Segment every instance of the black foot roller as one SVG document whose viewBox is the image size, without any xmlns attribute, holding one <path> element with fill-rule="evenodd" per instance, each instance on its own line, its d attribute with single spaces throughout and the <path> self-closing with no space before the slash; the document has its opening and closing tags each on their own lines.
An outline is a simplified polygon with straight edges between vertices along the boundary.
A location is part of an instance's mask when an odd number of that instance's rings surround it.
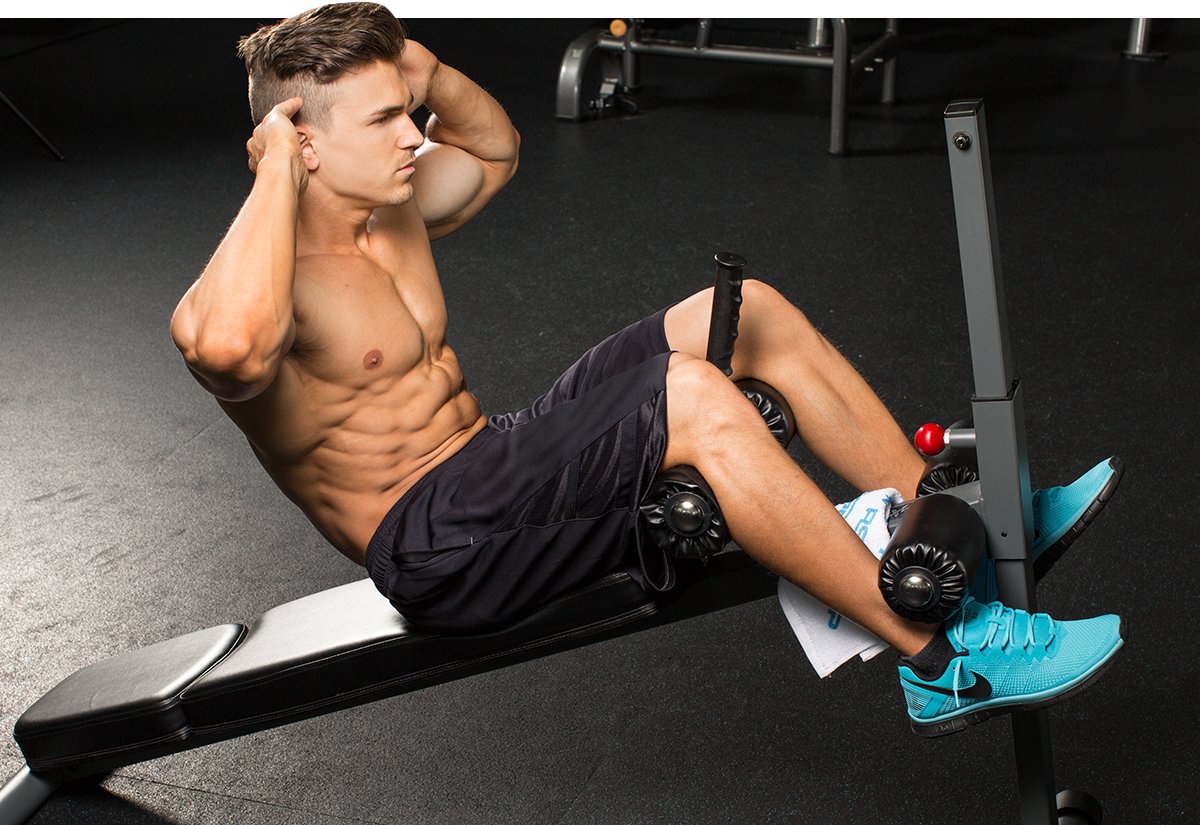
<svg viewBox="0 0 1200 825">
<path fill-rule="evenodd" d="M 986 531 L 982 520 L 965 501 L 946 494 L 934 494 L 913 500 L 906 508 L 904 515 L 888 545 L 880 564 L 879 587 L 889 605 L 900 615 L 911 620 L 926 623 L 941 623 L 958 609 L 967 593 L 971 579 L 986 549 Z"/>
</svg>

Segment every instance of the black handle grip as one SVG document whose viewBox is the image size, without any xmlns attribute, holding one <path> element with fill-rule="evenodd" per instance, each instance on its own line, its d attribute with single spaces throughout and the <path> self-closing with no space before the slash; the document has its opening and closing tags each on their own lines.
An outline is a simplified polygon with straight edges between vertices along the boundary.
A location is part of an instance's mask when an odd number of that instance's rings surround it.
<svg viewBox="0 0 1200 825">
<path fill-rule="evenodd" d="M 732 374 L 731 364 L 740 315 L 741 293 L 746 262 L 744 258 L 734 253 L 722 252 L 715 255 L 716 277 L 708 344 L 706 359 L 718 367 L 728 376 Z"/>
</svg>

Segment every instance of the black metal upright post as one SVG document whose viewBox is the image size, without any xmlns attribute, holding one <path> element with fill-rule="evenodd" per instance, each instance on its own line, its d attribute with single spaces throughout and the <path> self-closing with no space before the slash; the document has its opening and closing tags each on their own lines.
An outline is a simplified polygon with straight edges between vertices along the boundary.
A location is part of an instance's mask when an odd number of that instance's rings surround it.
<svg viewBox="0 0 1200 825">
<path fill-rule="evenodd" d="M 726 376 L 732 375 L 732 361 L 738 329 L 742 299 L 743 278 L 746 261 L 742 256 L 727 251 L 715 254 L 716 267 L 715 282 L 706 359 L 721 369 Z"/>
<path fill-rule="evenodd" d="M 1033 532 L 1031 496 L 1020 383 L 1013 375 L 1009 350 L 1008 328 L 983 106 L 982 100 L 953 101 L 944 113 L 975 383 L 972 404 L 981 489 L 990 554 L 995 562 L 999 599 L 1008 606 L 1035 612 L 1036 598 L 1029 548 Z M 1048 724 L 1044 710 L 1012 714 L 1022 824 L 1027 825 L 1055 825 L 1058 821 L 1055 801 L 1053 765 Z"/>
</svg>

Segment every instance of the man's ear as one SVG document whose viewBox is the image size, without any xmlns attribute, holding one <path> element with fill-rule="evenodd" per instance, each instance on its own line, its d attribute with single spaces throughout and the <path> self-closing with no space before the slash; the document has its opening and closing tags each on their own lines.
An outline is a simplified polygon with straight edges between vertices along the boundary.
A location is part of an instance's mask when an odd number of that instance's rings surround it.
<svg viewBox="0 0 1200 825">
<path fill-rule="evenodd" d="M 306 168 L 309 172 L 315 171 L 320 164 L 317 148 L 313 140 L 313 133 L 303 127 L 297 129 L 301 145 L 301 155 L 304 161 Z"/>
</svg>

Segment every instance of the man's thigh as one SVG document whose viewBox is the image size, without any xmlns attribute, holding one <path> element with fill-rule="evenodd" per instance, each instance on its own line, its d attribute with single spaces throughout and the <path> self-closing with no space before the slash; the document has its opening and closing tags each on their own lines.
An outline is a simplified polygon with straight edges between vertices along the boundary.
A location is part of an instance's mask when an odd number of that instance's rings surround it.
<svg viewBox="0 0 1200 825">
<path fill-rule="evenodd" d="M 708 338 L 711 319 L 714 288 L 707 288 L 670 307 L 664 314 L 664 335 L 671 350 L 681 352 L 699 358 L 705 358 L 707 354 Z"/>
</svg>

